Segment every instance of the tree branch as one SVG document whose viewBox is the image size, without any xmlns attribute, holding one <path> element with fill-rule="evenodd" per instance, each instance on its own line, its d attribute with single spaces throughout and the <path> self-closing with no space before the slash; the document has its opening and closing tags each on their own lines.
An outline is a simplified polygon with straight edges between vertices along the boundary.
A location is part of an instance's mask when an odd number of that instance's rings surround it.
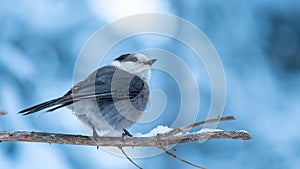
<svg viewBox="0 0 300 169">
<path fill-rule="evenodd" d="M 219 131 L 217 130 L 215 131 L 198 132 L 189 134 L 181 135 L 159 135 L 151 137 L 134 137 L 125 139 L 120 137 L 98 137 L 96 142 L 92 136 L 75 135 L 51 133 L 37 132 L 16 131 L 14 132 L 0 132 L 0 142 L 41 142 L 46 143 L 67 144 L 78 145 L 101 146 L 116 146 L 121 147 L 132 146 L 136 147 L 149 146 L 155 146 L 176 144 L 195 141 L 210 139 L 215 139 L 226 138 L 240 140 L 248 140 L 252 138 L 247 132 L 243 131 Z"/>
<path fill-rule="evenodd" d="M 122 147 L 139 147 L 154 146 L 162 149 L 165 153 L 174 158 L 192 166 L 204 169 L 201 166 L 194 164 L 179 157 L 164 148 L 169 145 L 190 142 L 203 140 L 216 139 L 226 138 L 230 139 L 243 140 L 248 140 L 252 137 L 245 131 L 226 131 L 214 129 L 207 129 L 192 133 L 182 134 L 182 132 L 206 124 L 230 120 L 234 120 L 234 116 L 228 116 L 226 117 L 212 119 L 196 123 L 172 130 L 168 132 L 164 133 L 159 133 L 155 136 L 149 137 L 107 137 L 87 136 L 80 135 L 62 134 L 55 133 L 35 132 L 20 131 L 10 132 L 0 131 L 0 142 L 36 142 L 47 143 L 66 144 L 77 145 L 98 146 L 114 146 L 118 147 L 129 161 L 137 167 L 142 168 L 132 160 L 125 152 Z"/>
<path fill-rule="evenodd" d="M 213 119 L 211 119 L 199 122 L 197 122 L 193 124 L 188 125 L 183 127 L 172 130 L 166 133 L 163 134 L 166 135 L 175 135 L 181 132 L 197 127 L 207 124 L 219 122 L 224 121 L 234 120 L 236 119 L 232 116 L 228 116 L 219 118 Z"/>
<path fill-rule="evenodd" d="M 187 164 L 197 168 L 204 169 L 205 169 L 205 168 L 195 164 L 183 159 L 172 153 L 163 147 L 162 146 L 158 148 L 162 149 L 166 154 L 167 154 L 172 157 Z"/>
<path fill-rule="evenodd" d="M 140 169 L 142 169 L 142 167 L 140 166 L 131 159 L 127 154 L 122 147 L 119 147 L 119 148 L 125 157 L 135 166 Z"/>
</svg>

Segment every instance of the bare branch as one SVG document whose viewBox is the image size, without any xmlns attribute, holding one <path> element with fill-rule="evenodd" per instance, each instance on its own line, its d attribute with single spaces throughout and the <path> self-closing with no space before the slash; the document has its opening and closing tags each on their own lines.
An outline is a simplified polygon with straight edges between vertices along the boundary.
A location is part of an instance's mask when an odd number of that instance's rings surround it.
<svg viewBox="0 0 300 169">
<path fill-rule="evenodd" d="M 203 167 L 196 165 L 177 156 L 166 149 L 164 147 L 169 145 L 190 142 L 202 140 L 217 139 L 226 138 L 240 140 L 248 140 L 252 137 L 245 131 L 234 131 L 212 130 L 214 129 L 207 130 L 203 130 L 199 132 L 190 133 L 186 134 L 177 134 L 184 131 L 206 124 L 229 120 L 233 120 L 234 118 L 232 115 L 227 117 L 213 119 L 195 123 L 187 126 L 172 130 L 168 132 L 160 134 L 156 136 L 148 137 L 132 137 L 124 139 L 123 137 L 99 137 L 95 135 L 93 136 L 74 135 L 68 134 L 49 133 L 39 132 L 34 132 L 20 131 L 10 132 L 0 131 L 0 142 L 38 142 L 45 143 L 68 144 L 76 145 L 99 146 L 114 146 L 118 147 L 129 161 L 137 167 L 142 168 L 134 162 L 126 153 L 123 148 L 128 146 L 133 147 L 140 147 L 153 146 L 157 147 L 161 149 L 167 154 L 175 158 L 192 166 L 203 169 Z"/>
<path fill-rule="evenodd" d="M 127 154 L 122 147 L 119 147 L 119 148 L 124 155 L 131 163 L 137 167 L 137 168 L 142 169 L 142 167 L 141 167 L 130 158 Z"/>
<path fill-rule="evenodd" d="M 97 137 L 96 142 L 93 138 L 93 136 L 86 136 L 78 135 L 62 134 L 52 133 L 36 132 L 16 131 L 14 132 L 0 132 L 0 142 L 14 142 L 18 141 L 25 142 L 41 142 L 45 143 L 68 144 L 78 145 L 101 146 L 116 146 L 120 147 L 133 146 L 135 147 L 150 146 L 168 145 L 209 139 L 216 139 L 225 138 L 241 140 L 248 140 L 252 138 L 247 132 L 243 131 L 214 131 L 200 132 L 183 135 L 161 135 L 150 137 L 135 137 L 123 139 L 120 137 Z"/>
<path fill-rule="evenodd" d="M 198 165 L 192 163 L 179 157 L 172 153 L 168 151 L 168 150 L 161 146 L 158 147 L 163 150 L 165 153 L 174 158 L 187 164 L 193 166 L 197 168 L 204 169 L 205 169 L 205 168 Z"/>
<path fill-rule="evenodd" d="M 163 134 L 164 135 L 175 135 L 183 131 L 184 131 L 197 127 L 207 124 L 214 123 L 218 122 L 231 120 L 235 120 L 236 119 L 232 116 L 227 116 L 225 117 L 219 118 L 207 120 L 188 125 L 180 128 L 175 129 Z"/>
</svg>

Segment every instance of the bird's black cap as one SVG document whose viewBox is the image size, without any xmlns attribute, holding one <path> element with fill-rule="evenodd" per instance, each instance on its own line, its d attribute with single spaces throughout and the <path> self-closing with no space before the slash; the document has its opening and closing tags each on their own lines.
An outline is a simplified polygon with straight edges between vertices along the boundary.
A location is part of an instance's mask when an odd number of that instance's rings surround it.
<svg viewBox="0 0 300 169">
<path fill-rule="evenodd" d="M 115 59 L 116 60 L 122 62 L 123 61 L 131 55 L 132 54 L 124 54 Z"/>
</svg>

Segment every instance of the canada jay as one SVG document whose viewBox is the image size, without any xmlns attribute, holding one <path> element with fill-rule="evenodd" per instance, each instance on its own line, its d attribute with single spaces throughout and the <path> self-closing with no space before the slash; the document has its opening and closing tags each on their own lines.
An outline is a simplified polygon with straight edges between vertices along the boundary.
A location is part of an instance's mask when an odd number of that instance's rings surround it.
<svg viewBox="0 0 300 169">
<path fill-rule="evenodd" d="M 155 59 L 149 60 L 144 54 L 138 53 L 131 54 L 124 54 L 112 61 L 110 65 L 105 66 L 98 69 L 92 73 L 84 80 L 78 83 L 64 95 L 60 97 L 34 106 L 23 110 L 18 113 L 25 115 L 31 114 L 47 108 L 47 113 L 63 107 L 67 107 L 72 110 L 82 123 L 89 127 L 93 132 L 100 136 L 114 136 L 134 124 L 142 115 L 146 107 L 149 97 L 149 88 L 148 84 L 150 79 L 151 71 L 151 65 L 157 60 Z"/>
</svg>

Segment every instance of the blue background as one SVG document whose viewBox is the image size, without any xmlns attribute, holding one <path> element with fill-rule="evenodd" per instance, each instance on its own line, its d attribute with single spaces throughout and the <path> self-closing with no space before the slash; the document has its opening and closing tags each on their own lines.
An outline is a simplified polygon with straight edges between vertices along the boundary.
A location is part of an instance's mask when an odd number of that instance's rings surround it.
<svg viewBox="0 0 300 169">
<path fill-rule="evenodd" d="M 72 86 L 73 69 L 80 51 L 87 40 L 95 31 L 117 19 L 134 14 L 146 12 L 160 12 L 172 14 L 183 18 L 195 25 L 207 35 L 214 45 L 219 54 L 224 66 L 227 83 L 227 100 L 223 116 L 234 115 L 238 120 L 221 124 L 218 128 L 232 130 L 246 129 L 253 137 L 251 141 L 213 140 L 202 143 L 188 143 L 177 146 L 176 154 L 190 161 L 208 168 L 298 168 L 300 164 L 300 136 L 299 132 L 300 108 L 300 21 L 300 2 L 295 0 L 259 0 L 247 1 L 243 0 L 177 1 L 139 1 L 135 0 L 123 1 L 114 0 L 109 2 L 90 0 L 59 1 L 55 0 L 31 1 L 14 0 L 10 1 L 0 0 L 0 110 L 8 113 L 4 116 L 0 116 L 0 130 L 5 131 L 21 130 L 84 134 L 75 116 L 67 108 L 49 114 L 41 113 L 37 115 L 23 117 L 15 113 L 24 108 L 61 95 Z M 94 147 L 32 143 L 0 143 L 0 168 L 10 169 L 37 168 L 51 169 L 68 168 L 80 169 L 109 168 L 134 168 L 126 159 L 118 157 Z M 150 47 L 165 49 L 181 57 L 192 69 L 200 86 L 201 103 L 199 112 L 207 112 L 210 101 L 209 79 L 205 76 L 199 78 L 197 72 L 204 72 L 195 63 L 200 62 L 181 44 L 173 40 L 167 40 L 163 37 L 149 41 L 146 36 L 130 39 L 108 55 L 106 64 L 118 55 Z M 168 100 L 166 110 L 160 118 L 150 124 L 132 128 L 132 132 L 147 132 L 159 124 L 171 125 L 180 103 L 178 87 L 172 78 L 162 73 L 154 71 L 150 87 L 164 90 Z M 163 154 L 152 158 L 136 159 L 137 163 L 146 168 L 189 168 L 191 167 Z M 205 113 L 199 113 L 198 121 L 204 119 Z"/>
</svg>

